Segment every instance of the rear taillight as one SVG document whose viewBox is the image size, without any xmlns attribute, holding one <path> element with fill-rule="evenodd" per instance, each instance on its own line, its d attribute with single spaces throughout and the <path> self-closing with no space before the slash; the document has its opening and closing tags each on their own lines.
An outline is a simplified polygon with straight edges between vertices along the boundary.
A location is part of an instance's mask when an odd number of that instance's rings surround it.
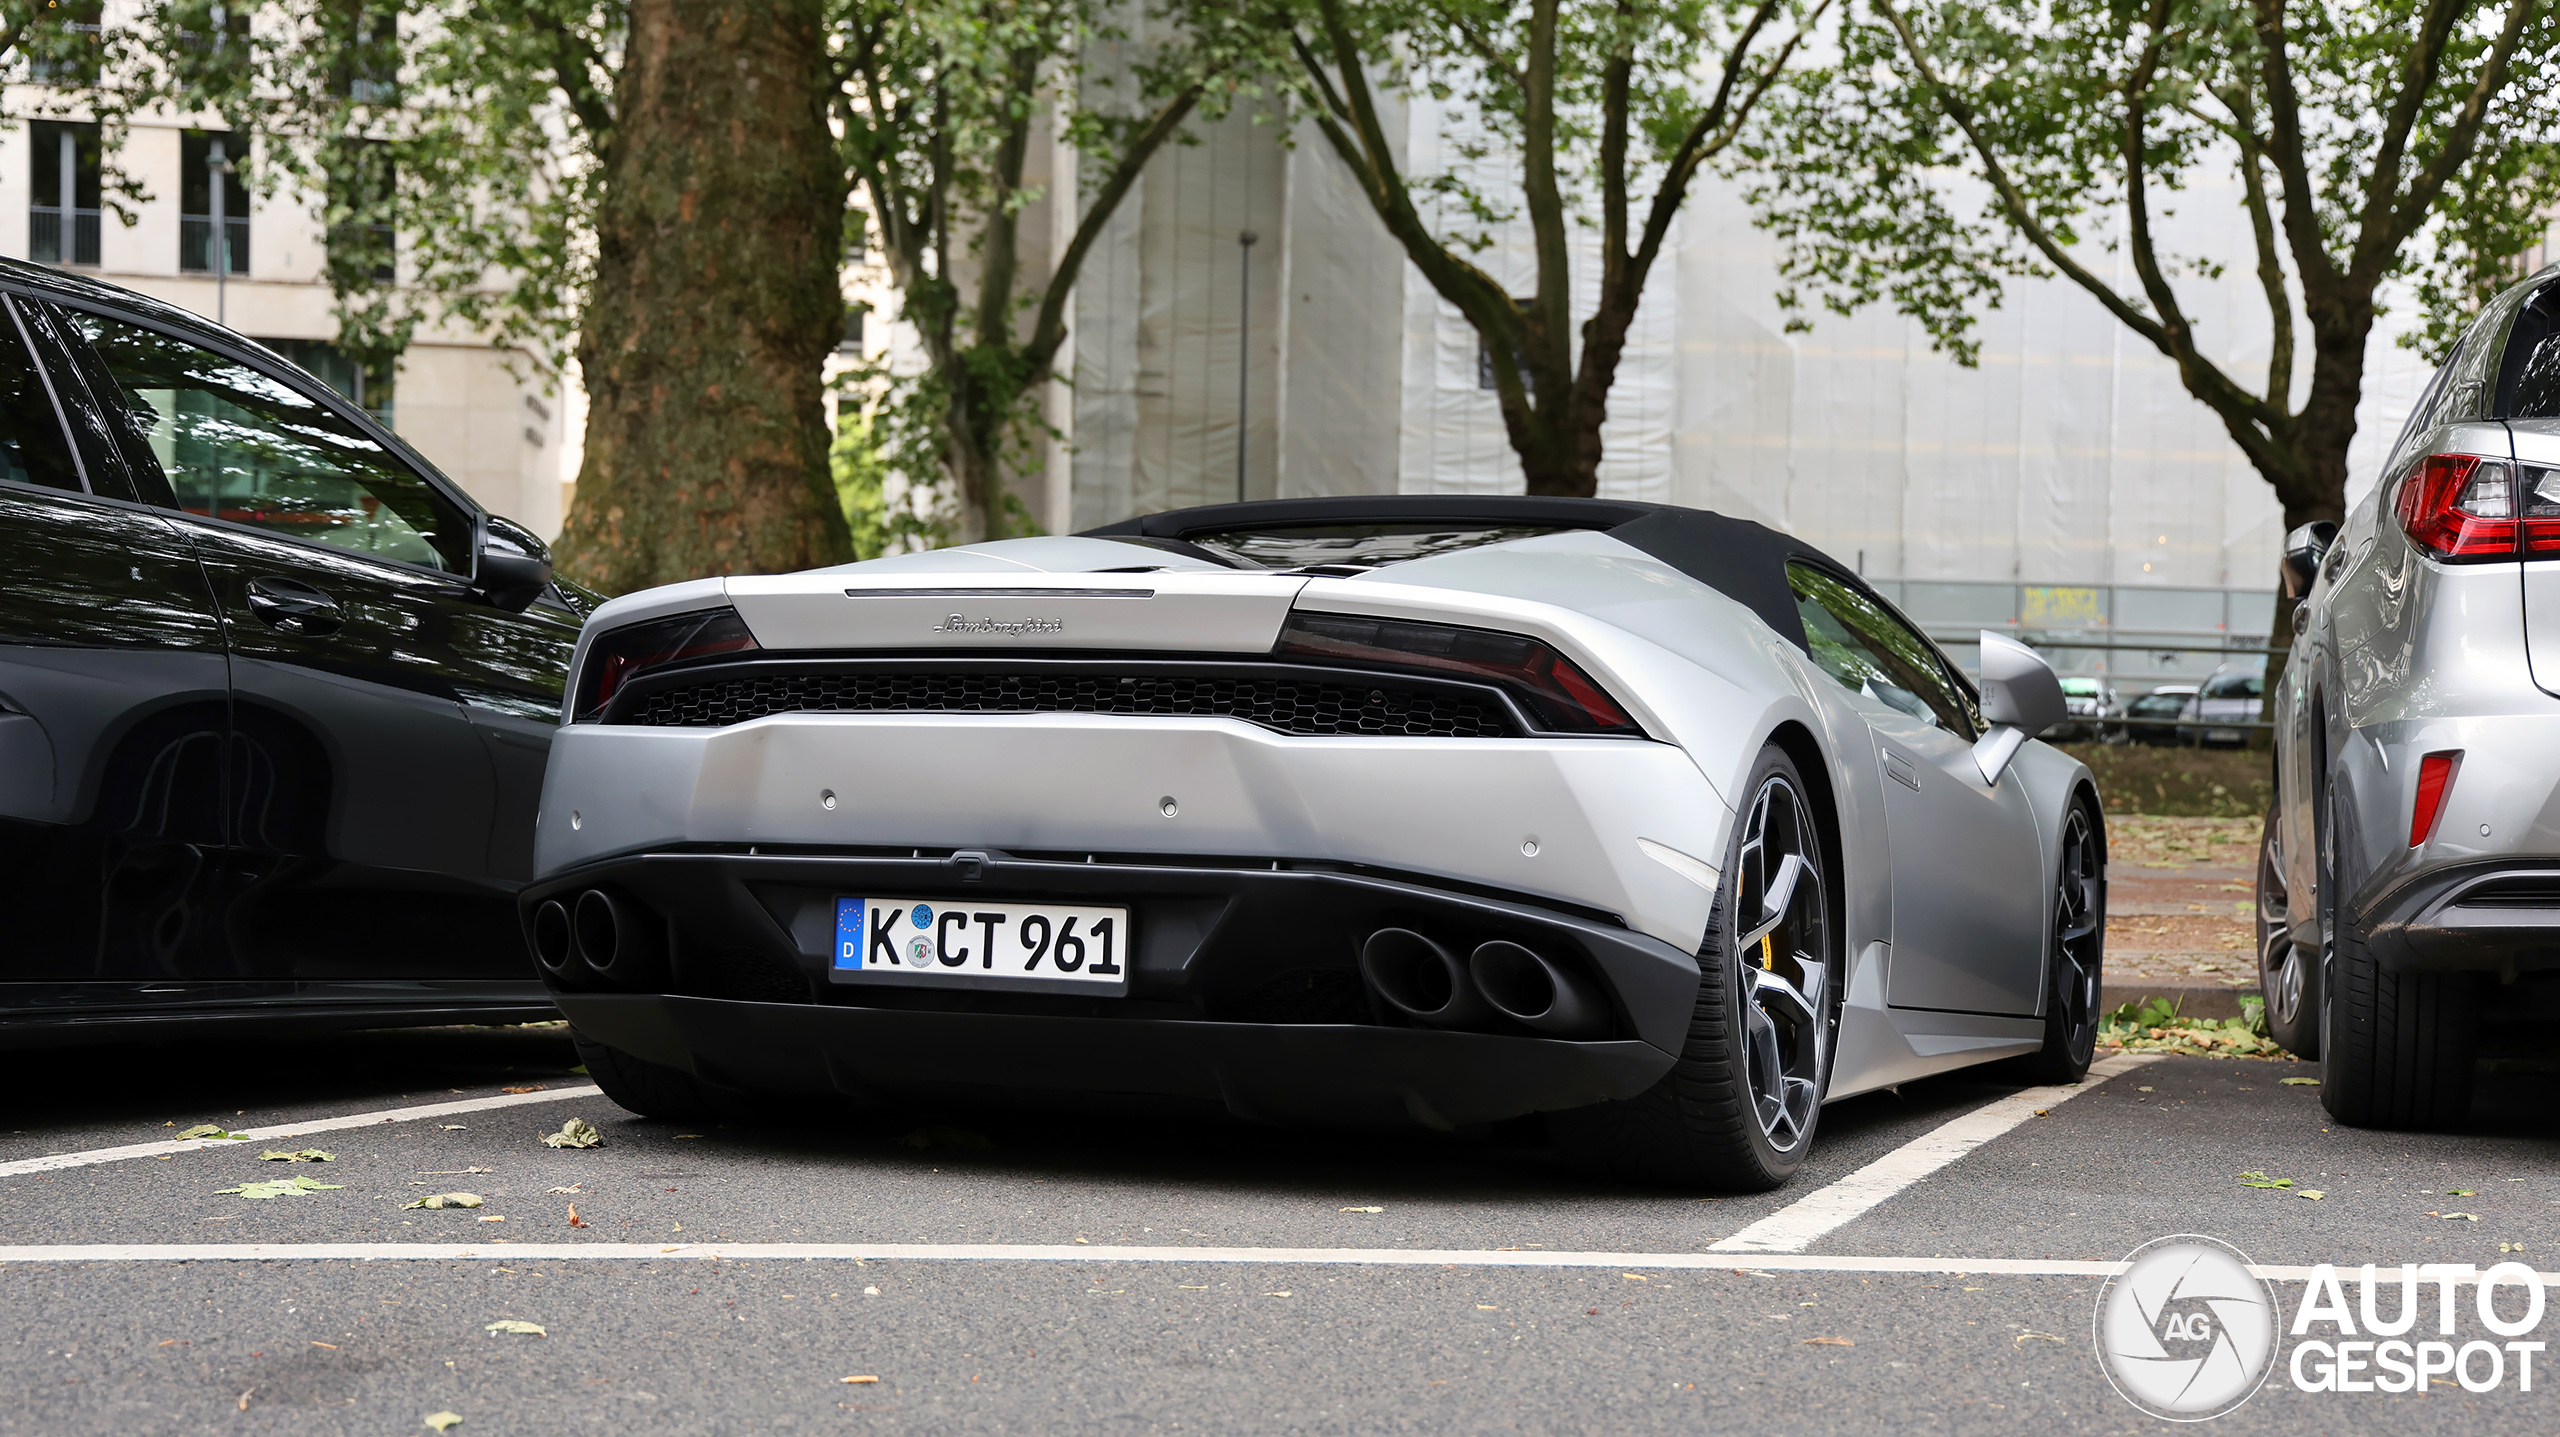
<svg viewBox="0 0 2560 1437">
<path fill-rule="evenodd" d="M 2432 834 L 2462 755 L 2462 750 L 2427 753 L 2420 762 L 2408 845 L 2413 848 L 2423 845 Z"/>
<path fill-rule="evenodd" d="M 576 716 L 583 719 L 597 715 L 630 680 L 647 671 L 672 664 L 757 649 L 755 638 L 732 608 L 692 612 L 628 625 L 603 632 L 592 642 L 577 680 Z"/>
<path fill-rule="evenodd" d="M 2514 558 L 2521 553 L 2560 552 L 2560 470 L 2514 466 L 2502 460 L 2462 454 L 2439 454 L 2424 458 L 2403 483 L 2394 510 L 2410 539 L 2443 561 L 2460 562 Z"/>
<path fill-rule="evenodd" d="M 1636 734 L 1639 726 L 1603 689 L 1568 659 L 1541 641 L 1513 634 L 1448 625 L 1302 612 L 1293 613 L 1278 642 L 1279 653 L 1439 674 L 1493 683 L 1511 690 L 1546 728 L 1568 732 Z"/>
</svg>

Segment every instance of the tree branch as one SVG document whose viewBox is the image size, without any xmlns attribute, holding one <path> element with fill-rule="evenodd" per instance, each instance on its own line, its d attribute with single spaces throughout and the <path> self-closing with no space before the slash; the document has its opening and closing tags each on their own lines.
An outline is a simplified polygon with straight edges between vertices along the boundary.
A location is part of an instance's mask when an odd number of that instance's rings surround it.
<svg viewBox="0 0 2560 1437">
<path fill-rule="evenodd" d="M 2416 181 L 2394 217 L 2384 253 L 2394 253 L 2422 225 L 2436 198 L 2470 157 L 2490 99 L 2504 86 L 2507 71 L 2535 0 L 2512 0 L 2507 22 L 2441 151 Z"/>
<path fill-rule="evenodd" d="M 1078 226 L 1051 277 L 1025 351 L 1027 373 L 1044 375 L 1065 338 L 1065 306 L 1085 257 L 1153 155 L 1175 135 L 1205 90 L 1197 81 L 1168 101 L 1130 143 Z"/>
</svg>

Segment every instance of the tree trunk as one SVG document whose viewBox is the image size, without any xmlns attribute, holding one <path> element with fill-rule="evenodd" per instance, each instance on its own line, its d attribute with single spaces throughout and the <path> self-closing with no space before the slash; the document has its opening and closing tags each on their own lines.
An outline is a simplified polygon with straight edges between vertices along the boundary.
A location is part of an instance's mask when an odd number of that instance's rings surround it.
<svg viewBox="0 0 2560 1437">
<path fill-rule="evenodd" d="M 830 83 L 818 0 L 633 0 L 618 120 L 605 151 L 596 279 L 577 349 L 591 404 L 576 501 L 557 550 L 564 573 L 609 593 L 715 574 L 787 571 L 849 559 L 850 538 L 830 481 L 820 368 L 841 331 L 840 265 L 845 192 L 826 107 Z"/>
</svg>

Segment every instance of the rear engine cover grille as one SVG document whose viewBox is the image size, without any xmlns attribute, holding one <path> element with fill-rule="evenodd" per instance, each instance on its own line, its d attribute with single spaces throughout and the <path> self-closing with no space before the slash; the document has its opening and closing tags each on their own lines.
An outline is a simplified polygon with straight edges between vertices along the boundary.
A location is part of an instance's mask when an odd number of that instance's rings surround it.
<svg viewBox="0 0 2560 1437">
<path fill-rule="evenodd" d="M 862 672 L 718 677 L 641 696 L 618 721 L 648 726 L 723 726 L 788 712 L 1041 713 L 1235 717 L 1284 733 L 1311 735 L 1350 734 L 1456 737 L 1505 737 L 1519 734 L 1506 709 L 1492 700 L 1462 691 L 1274 677 L 951 672 Z"/>
</svg>

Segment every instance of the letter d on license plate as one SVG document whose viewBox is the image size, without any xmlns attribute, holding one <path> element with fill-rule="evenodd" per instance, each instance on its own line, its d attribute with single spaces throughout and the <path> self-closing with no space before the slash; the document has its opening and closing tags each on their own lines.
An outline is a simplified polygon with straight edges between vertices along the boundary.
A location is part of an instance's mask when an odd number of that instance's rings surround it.
<svg viewBox="0 0 2560 1437">
<path fill-rule="evenodd" d="M 1071 991 L 1114 996 L 1126 993 L 1131 934 L 1127 908 L 909 898 L 838 896 L 830 978 L 836 982 L 1022 991 Z"/>
</svg>

